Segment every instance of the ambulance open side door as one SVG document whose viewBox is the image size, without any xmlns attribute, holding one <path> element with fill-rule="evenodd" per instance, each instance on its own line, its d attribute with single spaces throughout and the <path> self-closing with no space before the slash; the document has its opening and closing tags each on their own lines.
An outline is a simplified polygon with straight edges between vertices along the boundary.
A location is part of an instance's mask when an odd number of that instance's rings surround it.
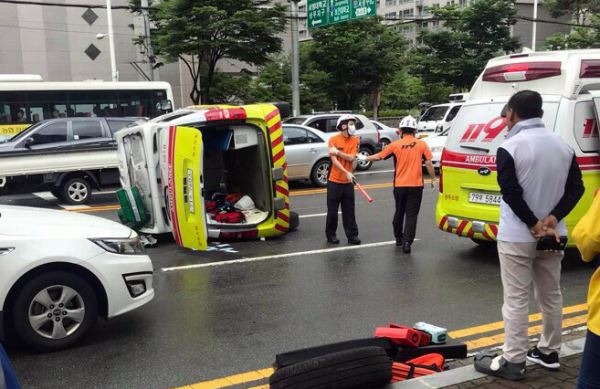
<svg viewBox="0 0 600 389">
<path fill-rule="evenodd" d="M 207 246 L 207 225 L 203 194 L 204 187 L 203 180 L 203 141 L 201 131 L 193 127 L 171 126 L 159 129 L 161 177 L 168 218 L 172 228 L 172 233 L 179 246 L 195 250 L 205 250 Z"/>
</svg>

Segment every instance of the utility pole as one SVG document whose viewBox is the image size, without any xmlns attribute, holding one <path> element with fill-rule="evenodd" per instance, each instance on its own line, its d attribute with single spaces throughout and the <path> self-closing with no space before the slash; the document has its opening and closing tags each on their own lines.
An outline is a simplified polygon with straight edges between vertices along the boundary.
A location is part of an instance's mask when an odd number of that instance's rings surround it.
<svg viewBox="0 0 600 389">
<path fill-rule="evenodd" d="M 538 4 L 538 0 L 534 0 L 533 9 L 533 13 L 532 34 L 532 51 L 536 51 L 536 44 L 537 36 L 536 38 L 537 32 L 537 22 Z"/>
<path fill-rule="evenodd" d="M 110 59 L 111 67 L 111 73 L 112 81 L 115 82 L 119 81 L 119 74 L 116 65 L 115 51 L 114 40 L 114 36 L 112 16 L 112 11 L 111 0 L 106 0 L 107 14 L 108 33 L 109 43 Z"/>
<path fill-rule="evenodd" d="M 147 68 L 148 76 L 152 82 L 155 80 L 155 76 L 154 72 L 153 61 L 154 55 L 151 42 L 150 33 L 149 8 L 149 0 L 141 0 L 141 10 L 144 26 L 144 43 L 147 63 L 148 69 Z"/>
<path fill-rule="evenodd" d="M 292 106 L 293 116 L 296 116 L 300 114 L 300 102 L 299 79 L 299 41 L 298 18 L 298 4 L 299 0 L 289 0 L 291 3 L 291 22 L 292 44 Z"/>
</svg>

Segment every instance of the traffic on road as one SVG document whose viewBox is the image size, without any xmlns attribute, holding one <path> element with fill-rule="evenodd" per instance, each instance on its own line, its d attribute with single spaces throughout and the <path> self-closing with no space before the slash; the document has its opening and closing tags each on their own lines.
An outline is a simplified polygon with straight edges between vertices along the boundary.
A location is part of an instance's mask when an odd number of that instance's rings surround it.
<svg viewBox="0 0 600 389">
<path fill-rule="evenodd" d="M 525 360 L 550 369 L 558 369 L 561 339 L 586 329 L 588 307 L 584 301 L 592 268 L 579 260 L 577 225 L 593 211 L 600 180 L 598 122 L 600 118 L 600 50 L 513 54 L 491 59 L 464 100 L 432 106 L 418 119 L 408 115 L 398 120 L 398 129 L 370 121 L 364 114 L 337 111 L 291 116 L 289 104 L 198 105 L 172 110 L 172 103 L 158 100 L 154 117 L 136 118 L 112 132 L 109 119 L 52 119 L 22 131 L 23 151 L 0 153 L 1 185 L 6 190 L 0 201 L 0 335 L 22 387 L 174 388 L 287 387 L 318 372 L 341 387 L 362 387 L 348 382 L 356 358 L 371 361 L 355 369 L 374 368 L 357 379 L 366 386 L 398 381 L 403 364 L 421 365 L 400 357 L 403 350 L 437 346 L 436 353 L 456 364 L 475 354 L 476 371 L 510 380 L 525 379 Z M 69 143 L 78 143 L 79 163 L 66 157 L 74 152 L 58 147 L 34 156 L 38 132 L 56 124 L 61 124 Z M 323 345 L 338 350 L 286 366 L 272 365 L 286 353 Z M 85 140 L 78 122 L 100 123 L 104 162 L 92 161 L 100 139 Z M 8 190 L 22 179 L 36 173 L 42 181 L 30 190 Z M 377 347 L 337 349 L 336 341 L 361 340 Z M 110 186 L 98 181 L 97 171 L 118 176 Z M 540 310 L 528 296 L 532 285 L 544 309 Z M 555 154 L 533 158 L 544 146 Z M 25 173 L 25 159 L 39 170 Z M 344 367 L 335 372 L 328 369 L 334 360 Z M 526 346 L 534 337 L 540 339 L 529 352 Z M 304 382 L 302 388 L 321 386 Z"/>
</svg>

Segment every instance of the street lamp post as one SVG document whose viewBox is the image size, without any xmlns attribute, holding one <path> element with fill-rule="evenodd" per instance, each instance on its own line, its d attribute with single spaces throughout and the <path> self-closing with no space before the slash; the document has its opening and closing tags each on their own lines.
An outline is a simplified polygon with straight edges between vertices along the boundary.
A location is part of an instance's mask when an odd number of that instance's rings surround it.
<svg viewBox="0 0 600 389">
<path fill-rule="evenodd" d="M 291 4 L 291 22 L 292 44 L 292 106 L 293 116 L 296 116 L 300 114 L 300 102 L 299 79 L 299 42 L 298 19 L 298 4 L 299 0 L 290 0 Z"/>
<path fill-rule="evenodd" d="M 537 22 L 538 4 L 538 0 L 534 0 L 533 9 L 533 13 L 532 34 L 532 50 L 536 52 L 536 44 L 537 36 L 536 38 L 537 32 Z"/>
<path fill-rule="evenodd" d="M 113 28 L 112 13 L 111 0 L 106 0 L 107 16 L 108 31 L 109 45 L 110 54 L 111 72 L 112 81 L 114 82 L 119 81 L 119 74 L 116 65 L 115 51 L 114 40 L 114 33 Z"/>
</svg>

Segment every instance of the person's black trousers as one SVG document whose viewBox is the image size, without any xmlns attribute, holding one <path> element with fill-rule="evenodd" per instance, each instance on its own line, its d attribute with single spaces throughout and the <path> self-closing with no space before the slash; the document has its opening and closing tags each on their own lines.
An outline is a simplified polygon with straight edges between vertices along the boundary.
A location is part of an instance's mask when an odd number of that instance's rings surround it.
<svg viewBox="0 0 600 389">
<path fill-rule="evenodd" d="M 412 244 L 415 238 L 417 225 L 417 221 L 423 194 L 423 187 L 394 187 L 395 211 L 393 222 L 394 234 L 397 241 L 406 242 Z"/>
<path fill-rule="evenodd" d="M 326 230 L 326 238 L 335 238 L 338 224 L 338 210 L 341 203 L 342 215 L 342 221 L 346 236 L 350 240 L 358 237 L 358 229 L 355 217 L 355 200 L 354 187 L 352 183 L 340 184 L 332 182 L 328 182 L 327 187 L 327 207 Z"/>
</svg>

